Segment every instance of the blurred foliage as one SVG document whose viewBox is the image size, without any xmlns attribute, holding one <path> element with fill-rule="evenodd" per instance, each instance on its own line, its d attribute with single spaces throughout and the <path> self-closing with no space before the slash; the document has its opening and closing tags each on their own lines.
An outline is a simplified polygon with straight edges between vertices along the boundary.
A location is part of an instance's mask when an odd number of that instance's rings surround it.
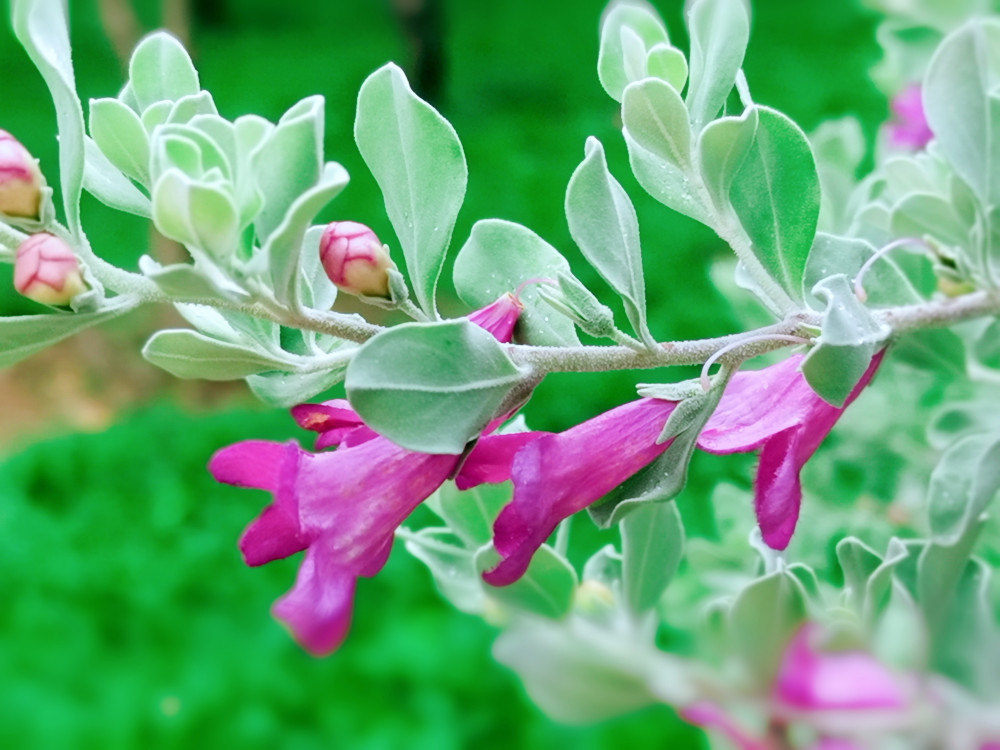
<svg viewBox="0 0 1000 750">
<path fill-rule="evenodd" d="M 304 655 L 266 614 L 270 602 L 292 584 L 297 560 L 245 569 L 234 546 L 241 529 L 267 500 L 248 507 L 248 493 L 214 484 L 203 469 L 211 450 L 242 438 L 288 438 L 295 427 L 287 415 L 244 410 L 199 417 L 164 404 L 141 410 L 101 435 L 67 436 L 26 449 L 0 467 L 0 587 L 7 605 L 0 611 L 0 747 L 193 747 L 372 748 L 547 747 L 560 743 L 583 749 L 617 746 L 702 747 L 699 736 L 662 708 L 587 730 L 558 727 L 533 709 L 512 677 L 489 660 L 491 629 L 440 604 L 424 569 L 404 554 L 394 554 L 382 576 L 359 586 L 355 627 L 343 651 L 321 662 Z M 470 167 L 469 191 L 454 234 L 453 252 L 463 243 L 474 220 L 493 216 L 525 223 L 566 254 L 588 286 L 603 288 L 572 245 L 562 207 L 566 182 L 581 158 L 588 134 L 604 141 L 611 169 L 636 202 L 643 237 L 651 329 L 660 339 L 710 336 L 737 330 L 741 323 L 709 281 L 709 262 L 728 252 L 704 227 L 669 213 L 639 189 L 628 171 L 614 105 L 596 78 L 597 27 L 604 0 L 474 3 L 444 0 L 446 69 L 441 108 L 461 136 Z M 408 50 L 386 1 L 193 3 L 192 49 L 205 86 L 227 118 L 253 111 L 275 121 L 296 100 L 317 92 L 327 96 L 327 157 L 343 162 L 353 181 L 321 217 L 366 222 L 393 244 L 378 191 L 352 142 L 355 95 L 366 75 L 390 58 L 407 67 Z M 845 3 L 758 0 L 746 70 L 756 100 L 778 107 L 809 131 L 825 118 L 855 114 L 870 140 L 888 110 L 866 73 L 879 54 L 873 38 L 876 17 Z M 35 153 L 55 184 L 54 116 L 41 80 L 9 35 L 0 44 L 2 124 Z M 527 410 L 533 427 L 558 430 L 630 397 L 642 373 L 549 377 Z M 98 20 L 96 0 L 73 0 L 72 33 L 78 84 L 83 100 L 116 93 L 122 81 L 118 62 Z M 147 224 L 84 199 L 84 220 L 94 247 L 116 262 L 133 265 L 150 243 Z M 703 507 L 712 485 L 728 477 L 747 485 L 749 461 L 699 457 L 681 505 L 687 524 L 711 534 Z M 657 1 L 675 40 L 685 47 L 680 0 Z M 147 30 L 159 24 L 157 2 L 137 2 L 138 17 Z M 574 548 L 601 537 L 581 519 L 574 526 Z M 0 301 L 0 314 L 29 311 L 11 295 Z M 685 269 L 684 284 L 671 285 L 670 266 Z M 448 313 L 465 312 L 454 298 L 443 302 Z"/>
</svg>

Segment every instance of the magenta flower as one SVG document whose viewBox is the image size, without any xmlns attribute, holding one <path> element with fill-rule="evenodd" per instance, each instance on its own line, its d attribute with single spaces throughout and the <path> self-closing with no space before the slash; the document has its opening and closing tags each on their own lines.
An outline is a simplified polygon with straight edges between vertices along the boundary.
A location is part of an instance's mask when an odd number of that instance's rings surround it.
<svg viewBox="0 0 1000 750">
<path fill-rule="evenodd" d="M 66 242 L 54 235 L 42 232 L 31 236 L 17 248 L 14 269 L 14 286 L 19 293 L 35 301 L 50 305 L 67 305 L 73 297 L 87 289 L 76 256 Z"/>
<path fill-rule="evenodd" d="M 512 583 L 523 575 L 533 554 L 545 541 L 561 520 L 588 506 L 619 485 L 666 450 L 670 443 L 656 444 L 656 439 L 676 404 L 665 400 L 641 399 L 613 409 L 561 433 L 542 436 L 526 444 L 514 457 L 510 470 L 515 492 L 512 501 L 503 508 L 494 524 L 494 546 L 501 559 L 495 567 L 482 575 L 486 582 L 498 586 Z"/>
<path fill-rule="evenodd" d="M 901 681 L 868 653 L 861 651 L 828 652 L 817 649 L 816 640 L 822 635 L 818 626 L 809 622 L 801 627 L 786 646 L 770 696 L 769 722 L 783 727 L 791 721 L 812 725 L 820 735 L 809 750 L 860 750 L 860 746 L 839 732 L 841 726 L 848 732 L 857 731 L 858 719 L 905 710 L 909 696 Z M 717 703 L 701 702 L 682 708 L 679 714 L 685 721 L 720 733 L 742 750 L 769 750 L 776 745 L 738 724 Z"/>
<path fill-rule="evenodd" d="M 523 575 L 532 556 L 561 520 L 591 505 L 655 459 L 669 447 L 670 441 L 659 444 L 655 442 L 676 403 L 657 399 L 641 399 L 609 411 L 561 433 L 532 440 L 514 458 L 510 469 L 515 491 L 511 502 L 503 509 L 494 524 L 494 545 L 501 561 L 482 576 L 492 585 L 508 585 Z M 760 370 L 740 372 L 733 377 L 697 441 L 698 447 L 711 453 L 724 454 L 762 449 L 755 494 L 755 507 L 764 542 L 779 550 L 787 545 L 796 525 L 801 497 L 799 471 L 826 436 L 843 411 L 869 381 L 882 357 L 877 355 L 842 407 L 833 407 L 818 397 L 798 370 L 802 356 L 793 356 L 778 364 Z"/>
<path fill-rule="evenodd" d="M 774 683 L 773 698 L 777 710 L 782 713 L 802 713 L 826 711 L 847 711 L 896 710 L 906 707 L 907 696 L 899 680 L 888 669 L 865 651 L 820 651 L 815 642 L 822 633 L 814 624 L 806 624 L 798 630 L 786 648 Z"/>
<path fill-rule="evenodd" d="M 459 467 L 459 455 L 421 454 L 404 449 L 370 430 L 343 399 L 319 404 L 303 404 L 291 411 L 300 426 L 318 433 L 315 449 L 337 448 L 315 453 L 301 449 L 295 442 L 244 441 L 221 449 L 210 459 L 209 470 L 218 482 L 270 491 L 275 499 L 245 531 L 238 542 L 246 564 L 256 566 L 306 550 L 294 587 L 274 604 L 273 613 L 308 651 L 319 656 L 338 648 L 349 628 L 356 579 L 375 575 L 387 560 L 395 530 L 411 512 L 453 474 L 459 487 L 507 480 L 513 455 L 539 433 L 490 434 L 502 420 L 493 421 Z M 499 331 L 509 330 L 514 324 L 502 317 L 489 316 Z M 519 308 L 507 308 L 507 314 L 516 316 Z"/>
<path fill-rule="evenodd" d="M 906 149 L 917 150 L 923 149 L 932 138 L 933 134 L 929 127 L 923 110 L 920 84 L 914 83 L 909 85 L 897 94 L 890 102 L 890 108 L 894 116 L 888 125 L 889 139 L 892 145 Z"/>
<path fill-rule="evenodd" d="M 469 320 L 490 333 L 500 342 L 510 342 L 519 316 L 524 307 L 516 295 L 508 292 L 503 295 L 493 303 L 474 312 L 467 316 Z"/>
<path fill-rule="evenodd" d="M 796 355 L 763 370 L 737 373 L 729 383 L 718 406 L 698 438 L 698 447 L 714 455 L 761 450 L 755 485 L 755 512 L 764 542 L 774 549 L 784 549 L 789 543 L 797 522 L 801 500 L 800 471 L 832 428 L 845 409 L 869 382 L 882 359 L 883 352 L 878 352 L 842 407 L 835 407 L 822 400 L 809 386 L 798 369 L 802 356 Z"/>
</svg>

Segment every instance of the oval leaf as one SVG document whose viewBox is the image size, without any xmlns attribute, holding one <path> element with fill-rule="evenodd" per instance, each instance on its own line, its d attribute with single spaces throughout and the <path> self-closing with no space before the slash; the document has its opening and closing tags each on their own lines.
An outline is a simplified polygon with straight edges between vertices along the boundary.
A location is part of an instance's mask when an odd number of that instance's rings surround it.
<svg viewBox="0 0 1000 750">
<path fill-rule="evenodd" d="M 90 101 L 89 129 L 93 140 L 108 159 L 113 164 L 124 174 L 144 185 L 149 186 L 149 143 L 146 131 L 136 113 L 116 99 L 104 98 Z"/>
<path fill-rule="evenodd" d="M 758 107 L 758 127 L 753 145 L 735 176 L 729 195 L 731 204 L 752 243 L 752 249 L 757 259 L 771 277 L 793 300 L 801 301 L 803 297 L 802 281 L 808 255 L 816 230 L 820 204 L 820 188 L 815 162 L 808 141 L 800 128 L 785 115 L 767 107 Z"/>
<path fill-rule="evenodd" d="M 159 101 L 175 101 L 185 96 L 197 94 L 200 88 L 197 73 L 186 50 L 176 38 L 162 30 L 145 36 L 134 49 L 129 66 L 130 85 L 140 112 Z"/>
<path fill-rule="evenodd" d="M 598 65 L 598 75 L 602 85 L 609 95 L 617 101 L 621 101 L 625 87 L 634 81 L 646 77 L 647 51 L 660 45 L 670 45 L 667 31 L 661 20 L 645 4 L 621 2 L 612 7 L 602 23 Z"/>
<path fill-rule="evenodd" d="M 625 601 L 634 612 L 641 613 L 655 607 L 677 569 L 683 555 L 684 531 L 679 512 L 674 502 L 647 504 L 631 512 L 622 519 L 620 526 L 622 542 L 622 582 Z"/>
<path fill-rule="evenodd" d="M 515 223 L 497 219 L 477 221 L 456 259 L 453 272 L 455 288 L 460 298 L 474 309 L 488 305 L 505 293 L 515 291 L 522 283 L 531 279 L 555 279 L 561 274 L 570 274 L 569 264 L 558 251 L 529 229 Z M 521 290 L 519 297 L 525 308 L 519 319 L 516 334 L 518 339 L 536 345 L 579 345 L 572 322 L 561 316 L 554 316 L 539 296 L 536 285 L 528 285 Z"/>
<path fill-rule="evenodd" d="M 1000 100 L 990 95 L 996 88 L 1000 74 L 1000 21 L 979 19 L 965 25 L 944 40 L 929 63 L 923 87 L 923 103 L 927 120 L 937 142 L 950 163 L 986 205 L 996 205 L 1000 199 L 1000 139 L 995 136 L 1000 123 Z"/>
<path fill-rule="evenodd" d="M 652 342 L 646 323 L 644 283 L 638 221 L 634 208 L 625 191 L 608 170 L 603 147 L 597 139 L 589 138 L 586 145 L 585 158 L 572 175 L 567 188 L 565 207 L 571 235 L 589 262 L 623 299 L 628 317 L 636 333 L 647 342 Z"/>
<path fill-rule="evenodd" d="M 435 318 L 435 289 L 458 213 L 464 198 L 467 181 L 467 170 L 464 152 L 455 130 L 436 110 L 413 93 L 402 71 L 396 65 L 388 64 L 371 75 L 360 88 L 355 125 L 355 138 L 360 152 L 382 191 L 388 216 L 399 239 L 416 297 L 423 310 Z"/>
<path fill-rule="evenodd" d="M 468 442 L 478 436 L 490 420 L 508 392 L 520 379 L 521 373 L 507 356 L 502 347 L 488 332 L 465 319 L 431 324 L 403 324 L 380 333 L 362 346 L 348 368 L 345 383 L 348 399 L 368 426 L 404 448 L 427 453 L 460 454 Z"/>
<path fill-rule="evenodd" d="M 932 473 L 928 493 L 928 508 L 931 532 L 936 543 L 944 545 L 955 545 L 966 531 L 981 515 L 1000 489 L 1000 436 L 994 433 L 971 435 L 961 438 L 947 449 Z"/>
<path fill-rule="evenodd" d="M 743 0 L 698 0 L 691 9 L 688 23 L 691 42 L 689 84 L 686 99 L 692 122 L 696 132 L 713 119 L 723 106 L 735 83 L 736 76 L 742 65 L 749 37 L 749 21 Z"/>
<path fill-rule="evenodd" d="M 229 380 L 239 379 L 261 372 L 289 367 L 287 363 L 257 350 L 237 344 L 218 340 L 192 330 L 166 330 L 157 332 L 147 342 L 142 352 L 145 359 L 175 376 L 183 379 Z"/>
<path fill-rule="evenodd" d="M 650 78 L 629 85 L 624 91 L 622 115 L 625 128 L 640 146 L 674 165 L 683 171 L 689 170 L 691 161 L 691 134 L 687 110 L 679 94 L 668 84 L 658 79 Z"/>
<path fill-rule="evenodd" d="M 723 117 L 712 122 L 703 129 L 698 140 L 698 151 L 701 176 L 717 208 L 723 211 L 729 204 L 729 192 L 736 175 L 750 151 L 756 136 L 758 121 L 758 111 L 756 107 L 747 108 L 740 117 Z"/>
</svg>

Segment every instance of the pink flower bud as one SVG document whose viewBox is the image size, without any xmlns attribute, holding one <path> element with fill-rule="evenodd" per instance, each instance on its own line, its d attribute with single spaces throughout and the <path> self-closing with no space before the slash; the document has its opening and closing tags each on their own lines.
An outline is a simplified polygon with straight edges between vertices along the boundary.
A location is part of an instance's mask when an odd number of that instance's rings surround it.
<svg viewBox="0 0 1000 750">
<path fill-rule="evenodd" d="M 389 285 L 388 270 L 394 266 L 386 250 L 373 231 L 365 225 L 351 221 L 331 222 L 324 231 L 320 241 L 320 258 L 327 275 L 338 288 L 351 294 L 376 297 L 389 297 Z"/>
<path fill-rule="evenodd" d="M 36 162 L 22 144 L 6 131 L 0 129 L 0 213 L 12 216 L 38 218 L 41 196 L 42 176 Z"/>
<path fill-rule="evenodd" d="M 513 330 L 520 314 L 524 308 L 520 300 L 511 293 L 507 292 L 493 303 L 468 315 L 469 320 L 490 333 L 501 343 L 507 343 L 511 341 Z"/>
<path fill-rule="evenodd" d="M 17 291 L 32 300 L 49 305 L 66 305 L 73 297 L 86 289 L 76 257 L 70 247 L 61 239 L 49 233 L 38 233 L 25 240 L 17 249 L 14 270 L 14 285 Z"/>
</svg>

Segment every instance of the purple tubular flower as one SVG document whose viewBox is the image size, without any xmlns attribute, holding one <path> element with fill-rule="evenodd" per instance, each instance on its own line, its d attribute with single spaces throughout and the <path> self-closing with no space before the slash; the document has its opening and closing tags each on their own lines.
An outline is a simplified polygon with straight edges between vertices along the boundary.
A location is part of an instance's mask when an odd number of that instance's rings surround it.
<svg viewBox="0 0 1000 750">
<path fill-rule="evenodd" d="M 499 341 L 503 343 L 511 342 L 514 327 L 524 306 L 514 294 L 507 292 L 493 303 L 470 314 L 468 319 L 493 335 Z"/>
<path fill-rule="evenodd" d="M 802 356 L 796 355 L 766 369 L 736 373 L 698 439 L 698 447 L 712 454 L 726 454 L 761 449 L 755 487 L 755 511 L 764 542 L 774 549 L 784 549 L 789 543 L 797 522 L 801 500 L 800 471 L 832 428 L 844 410 L 858 395 L 870 380 L 881 361 L 883 352 L 878 352 L 842 407 L 835 407 L 822 400 L 809 386 L 798 369 Z"/>
<path fill-rule="evenodd" d="M 676 403 L 657 399 L 641 399 L 616 408 L 561 433 L 532 440 L 514 456 L 510 473 L 514 486 L 513 500 L 503 508 L 494 525 L 494 546 L 501 559 L 493 569 L 483 573 L 484 581 L 497 586 L 510 584 L 523 575 L 534 552 L 541 546 L 561 520 L 587 507 L 654 460 L 670 446 L 670 440 L 659 445 L 655 442 Z M 764 541 L 775 549 L 783 549 L 791 538 L 797 520 L 801 498 L 799 472 L 847 406 L 868 383 L 882 358 L 879 352 L 841 409 L 830 405 L 818 397 L 798 370 L 802 356 L 794 356 L 778 364 L 760 370 L 737 373 L 728 384 L 719 404 L 697 441 L 698 447 L 711 453 L 726 454 L 761 449 L 754 505 Z"/>
<path fill-rule="evenodd" d="M 490 434 L 503 420 L 493 420 L 459 468 L 460 456 L 416 453 L 400 447 L 368 428 L 345 400 L 295 406 L 291 413 L 300 426 L 317 433 L 316 451 L 333 447 L 337 450 L 312 453 L 302 449 L 294 442 L 245 441 L 220 449 L 210 460 L 209 471 L 218 482 L 272 492 L 274 500 L 245 530 L 238 543 L 246 564 L 256 566 L 306 550 L 294 587 L 273 605 L 274 616 L 285 623 L 302 646 L 317 656 L 336 650 L 348 632 L 357 577 L 373 577 L 387 561 L 395 530 L 411 512 L 453 474 L 459 487 L 507 480 L 515 453 L 540 433 Z M 485 327 L 502 341 L 508 339 L 521 307 L 507 304 L 500 315 L 486 316 L 497 328 Z"/>
<path fill-rule="evenodd" d="M 248 440 L 222 449 L 211 458 L 209 470 L 217 481 L 271 491 L 276 499 L 243 533 L 239 545 L 247 565 L 259 565 L 308 549 L 293 589 L 275 603 L 273 611 L 307 650 L 318 655 L 334 651 L 346 634 L 350 619 L 355 578 L 373 576 L 385 564 L 396 527 L 452 473 L 458 460 L 456 456 L 412 453 L 380 437 L 350 447 L 317 454 L 304 451 L 293 442 L 282 444 Z"/>
<path fill-rule="evenodd" d="M 868 653 L 860 651 L 822 652 L 816 648 L 815 641 L 820 635 L 819 627 L 808 623 L 797 631 L 785 650 L 773 688 L 773 698 L 777 706 L 787 712 L 892 710 L 905 708 L 906 694 L 897 678 L 885 667 Z"/>
<path fill-rule="evenodd" d="M 676 403 L 657 399 L 641 399 L 611 410 L 561 433 L 543 436 L 529 442 L 514 456 L 510 471 L 515 488 L 512 501 L 504 507 L 494 524 L 494 546 L 501 559 L 495 567 L 482 575 L 487 583 L 500 586 L 512 583 L 523 575 L 533 555 L 561 520 L 586 507 L 623 482 L 653 460 L 669 447 L 670 441 L 660 444 L 655 442 Z"/>
<path fill-rule="evenodd" d="M 929 141 L 933 138 L 933 134 L 929 127 L 923 110 L 920 84 L 914 83 L 909 85 L 897 94 L 889 104 L 895 118 L 888 124 L 889 141 L 895 146 L 906 149 L 917 150 L 923 149 Z"/>
</svg>

